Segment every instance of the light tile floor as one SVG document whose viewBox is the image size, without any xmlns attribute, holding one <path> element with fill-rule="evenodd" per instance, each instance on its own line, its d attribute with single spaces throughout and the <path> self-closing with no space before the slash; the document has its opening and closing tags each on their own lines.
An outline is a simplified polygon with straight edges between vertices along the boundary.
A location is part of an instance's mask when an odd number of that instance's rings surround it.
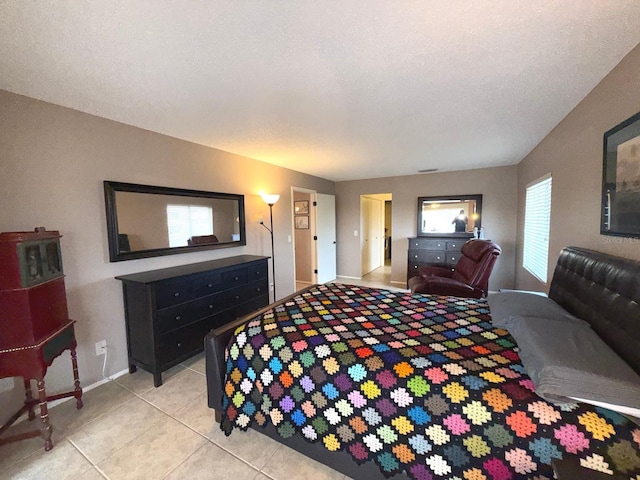
<svg viewBox="0 0 640 480">
<path fill-rule="evenodd" d="M 207 408 L 204 353 L 164 373 L 162 387 L 154 388 L 151 374 L 140 370 L 134 374 L 127 374 L 83 394 L 84 407 L 78 411 L 73 400 L 65 402 L 50 409 L 54 447 L 49 453 L 45 451 L 40 437 L 0 446 L 0 479 L 112 479 L 231 479 L 238 480 L 268 480 L 311 479 L 344 480 L 344 475 L 312 460 L 252 430 L 246 432 L 234 431 L 230 437 L 225 436 L 214 421 L 213 410 Z M 7 435 L 25 431 L 33 426 L 33 422 L 23 421 L 13 426 Z"/>
<path fill-rule="evenodd" d="M 127 374 L 83 394 L 84 408 L 77 410 L 73 399 L 50 409 L 54 446 L 50 452 L 45 452 L 41 437 L 0 446 L 0 479 L 87 479 L 139 479 L 143 480 L 166 479 L 174 480 L 185 479 L 288 480 L 295 479 L 325 480 L 347 480 L 343 474 L 310 459 L 252 430 L 245 432 L 236 431 L 227 438 L 215 423 L 213 411 L 207 407 L 204 354 L 200 354 L 164 373 L 162 386 L 154 389 L 152 375 L 139 369 L 135 374 Z M 359 280 L 338 278 L 340 283 L 397 289 L 390 285 L 390 266 L 386 265 Z M 10 435 L 32 429 L 33 422 L 24 421 L 16 424 L 5 435 Z"/>
</svg>

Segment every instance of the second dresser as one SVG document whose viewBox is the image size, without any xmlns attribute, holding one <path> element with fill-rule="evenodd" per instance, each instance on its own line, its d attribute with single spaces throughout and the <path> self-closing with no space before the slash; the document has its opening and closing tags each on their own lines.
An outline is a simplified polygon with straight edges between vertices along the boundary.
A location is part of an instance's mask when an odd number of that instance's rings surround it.
<svg viewBox="0 0 640 480">
<path fill-rule="evenodd" d="M 458 233 L 447 235 L 409 238 L 408 251 L 408 260 L 407 281 L 414 276 L 416 276 L 420 267 L 435 266 L 454 269 L 461 255 L 460 251 L 463 244 L 468 240 L 473 238 L 473 234 Z"/>
</svg>

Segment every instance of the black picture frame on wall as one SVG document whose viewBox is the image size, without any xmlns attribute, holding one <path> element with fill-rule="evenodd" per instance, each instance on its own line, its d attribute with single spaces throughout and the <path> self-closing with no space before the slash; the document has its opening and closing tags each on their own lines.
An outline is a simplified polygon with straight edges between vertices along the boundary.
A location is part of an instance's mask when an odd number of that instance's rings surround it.
<svg viewBox="0 0 640 480">
<path fill-rule="evenodd" d="M 640 112 L 604 133 L 603 152 L 603 166 L 600 234 L 607 235 L 640 238 Z"/>
</svg>

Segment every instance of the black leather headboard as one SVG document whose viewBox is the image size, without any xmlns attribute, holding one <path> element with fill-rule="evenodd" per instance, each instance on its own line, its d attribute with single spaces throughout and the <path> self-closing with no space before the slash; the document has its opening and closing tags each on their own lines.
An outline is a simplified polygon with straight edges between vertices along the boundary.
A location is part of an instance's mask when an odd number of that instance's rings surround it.
<svg viewBox="0 0 640 480">
<path fill-rule="evenodd" d="M 589 322 L 596 333 L 623 359 L 640 375 L 640 262 L 576 247 L 566 247 L 561 252 L 554 273 L 548 296 L 572 314 Z"/>
</svg>

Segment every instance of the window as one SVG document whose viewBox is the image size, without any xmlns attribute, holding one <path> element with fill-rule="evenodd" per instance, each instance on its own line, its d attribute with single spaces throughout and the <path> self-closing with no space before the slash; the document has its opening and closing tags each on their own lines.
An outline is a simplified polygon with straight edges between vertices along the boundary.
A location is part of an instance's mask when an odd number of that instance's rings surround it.
<svg viewBox="0 0 640 480">
<path fill-rule="evenodd" d="M 523 267 L 543 282 L 547 283 L 547 276 L 551 198 L 552 179 L 550 174 L 528 186 L 526 190 L 525 209 L 524 236 Z"/>
<path fill-rule="evenodd" d="M 167 220 L 169 240 L 170 247 L 188 246 L 188 238 L 194 236 L 209 235 L 213 235 L 213 211 L 212 207 L 187 205 L 167 205 Z"/>
</svg>

